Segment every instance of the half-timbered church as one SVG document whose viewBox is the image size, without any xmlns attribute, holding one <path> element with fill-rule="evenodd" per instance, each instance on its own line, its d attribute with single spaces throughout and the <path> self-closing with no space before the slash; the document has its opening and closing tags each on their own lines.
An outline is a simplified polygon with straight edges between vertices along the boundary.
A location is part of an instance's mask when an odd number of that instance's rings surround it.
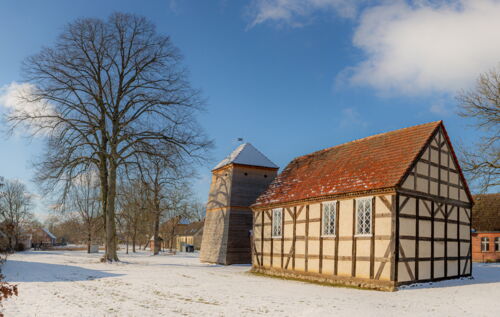
<svg viewBox="0 0 500 317">
<path fill-rule="evenodd" d="M 471 275 L 471 209 L 473 201 L 444 125 L 439 121 L 393 131 L 346 143 L 296 158 L 274 180 L 253 205 L 253 232 L 252 257 L 253 271 L 267 274 L 380 289 L 393 290 L 399 285 L 427 281 L 433 281 Z"/>
</svg>

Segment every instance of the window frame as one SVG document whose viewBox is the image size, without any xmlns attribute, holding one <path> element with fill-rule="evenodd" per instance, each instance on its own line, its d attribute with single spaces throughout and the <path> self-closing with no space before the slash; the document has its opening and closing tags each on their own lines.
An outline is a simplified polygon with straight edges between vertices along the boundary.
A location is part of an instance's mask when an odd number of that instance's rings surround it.
<svg viewBox="0 0 500 317">
<path fill-rule="evenodd" d="M 322 213 L 321 217 L 322 217 L 321 237 L 336 237 L 337 231 L 336 225 L 337 221 L 338 214 L 337 205 L 337 201 L 328 201 L 330 202 L 326 202 L 322 203 Z M 325 215 L 326 211 L 325 207 L 328 206 L 333 206 L 333 233 L 325 233 L 325 225 L 328 223 L 324 220 L 326 219 Z M 331 210 L 328 211 L 331 213 Z"/>
<path fill-rule="evenodd" d="M 271 237 L 274 238 L 282 238 L 283 236 L 283 208 L 274 208 L 273 210 L 272 208 L 272 213 L 271 232 Z M 275 219 L 276 219 L 275 214 L 277 214 L 279 211 L 280 216 L 279 223 L 277 223 Z M 278 235 L 275 234 L 275 228 L 277 228 L 276 224 L 277 225 L 279 225 L 280 231 Z"/>
<path fill-rule="evenodd" d="M 500 237 L 495 237 L 494 239 L 494 243 L 495 249 L 494 247 L 495 252 L 500 252 Z"/>
<path fill-rule="evenodd" d="M 480 239 L 481 245 L 481 252 L 489 252 L 490 244 L 489 246 L 490 242 L 490 241 L 489 237 L 481 237 L 481 241 Z M 482 247 L 485 246 L 486 246 L 486 250 Z"/>
<path fill-rule="evenodd" d="M 357 237 L 371 237 L 373 234 L 372 230 L 373 220 L 373 196 L 369 196 L 371 197 L 367 197 L 357 198 L 355 199 L 356 203 L 356 207 L 355 212 L 356 212 L 355 219 L 355 232 L 354 236 Z M 370 219 L 369 228 L 368 226 L 369 232 L 367 233 L 360 233 L 359 220 L 360 204 L 361 206 L 360 202 L 369 202 L 370 210 Z"/>
</svg>

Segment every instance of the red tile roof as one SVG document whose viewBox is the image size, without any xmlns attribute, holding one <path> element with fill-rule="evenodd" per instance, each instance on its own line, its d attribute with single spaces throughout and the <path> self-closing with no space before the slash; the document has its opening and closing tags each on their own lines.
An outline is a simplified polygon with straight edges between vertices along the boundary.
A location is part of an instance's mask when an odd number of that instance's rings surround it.
<svg viewBox="0 0 500 317">
<path fill-rule="evenodd" d="M 500 231 L 500 193 L 495 193 L 493 194 L 483 194 L 475 195 L 474 198 L 475 204 L 472 210 L 472 226 L 474 230 L 481 231 Z"/>
<path fill-rule="evenodd" d="M 442 125 L 442 121 L 438 121 L 380 134 L 357 140 L 302 156 L 294 159 L 272 183 L 269 187 L 257 200 L 253 207 L 277 204 L 318 197 L 394 187 L 398 185 L 416 158 L 436 129 Z"/>
</svg>

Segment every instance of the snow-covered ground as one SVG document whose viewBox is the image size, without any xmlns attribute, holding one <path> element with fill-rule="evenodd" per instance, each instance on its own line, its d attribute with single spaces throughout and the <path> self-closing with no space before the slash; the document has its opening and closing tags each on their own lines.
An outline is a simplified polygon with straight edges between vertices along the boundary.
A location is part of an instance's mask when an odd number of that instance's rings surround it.
<svg viewBox="0 0 500 317">
<path fill-rule="evenodd" d="M 218 266 L 199 263 L 197 255 L 187 254 L 151 256 L 144 252 L 132 255 L 119 254 L 123 263 L 111 264 L 100 263 L 98 254 L 91 255 L 78 251 L 33 251 L 13 254 L 2 268 L 7 280 L 19 285 L 19 297 L 5 301 L 3 311 L 6 316 L 175 316 L 249 316 L 256 315 L 279 316 L 387 316 L 403 315 L 424 316 L 500 316 L 500 264 L 474 264 L 473 272 L 475 279 L 448 281 L 405 288 L 397 292 L 383 292 L 331 287 L 253 275 L 248 273 L 250 266 Z"/>
</svg>

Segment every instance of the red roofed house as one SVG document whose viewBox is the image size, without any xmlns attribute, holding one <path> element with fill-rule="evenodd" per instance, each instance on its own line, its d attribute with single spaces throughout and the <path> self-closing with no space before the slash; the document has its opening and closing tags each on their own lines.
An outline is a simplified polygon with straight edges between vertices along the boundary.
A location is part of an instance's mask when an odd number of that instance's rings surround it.
<svg viewBox="0 0 500 317">
<path fill-rule="evenodd" d="M 438 121 L 372 136 L 295 158 L 274 180 L 252 207 L 254 214 L 252 255 L 253 271 L 267 274 L 381 289 L 394 290 L 399 285 L 427 281 L 433 281 L 471 275 L 471 210 L 473 201 L 443 123 Z"/>
<path fill-rule="evenodd" d="M 496 262 L 500 261 L 500 193 L 488 194 L 475 195 L 474 198 L 475 204 L 473 208 L 473 213 L 472 226 L 473 230 L 472 237 L 472 260 L 475 262 Z"/>
</svg>

